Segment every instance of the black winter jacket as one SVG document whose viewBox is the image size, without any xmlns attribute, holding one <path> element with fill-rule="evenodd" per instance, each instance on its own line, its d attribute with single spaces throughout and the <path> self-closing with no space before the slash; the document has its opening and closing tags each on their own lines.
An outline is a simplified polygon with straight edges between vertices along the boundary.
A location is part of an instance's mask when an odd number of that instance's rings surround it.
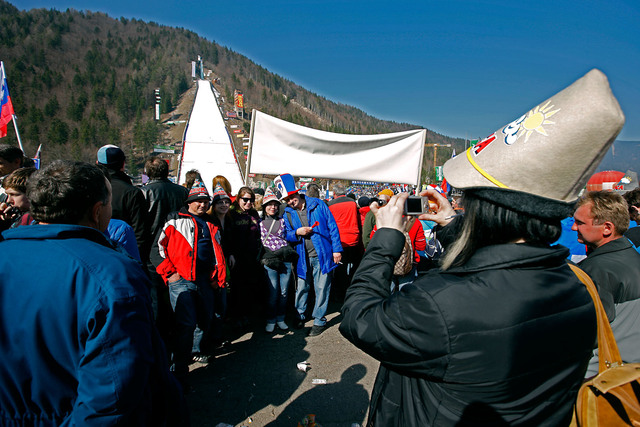
<svg viewBox="0 0 640 427">
<path fill-rule="evenodd" d="M 579 263 L 579 267 L 589 274 L 598 288 L 599 295 L 608 317 L 621 354 L 622 360 L 629 363 L 640 363 L 640 255 L 635 249 L 627 238 L 622 237 L 605 244 L 593 250 L 584 260 Z M 588 367 L 587 376 L 592 376 L 598 373 L 598 358 L 597 350 Z"/>
<path fill-rule="evenodd" d="M 625 234 L 624 234 L 636 247 L 640 247 L 640 226 L 636 226 L 636 227 L 629 228 Z"/>
<path fill-rule="evenodd" d="M 383 228 L 375 234 L 347 292 L 340 331 L 354 344 L 382 363 L 373 389 L 369 413 L 368 426 L 455 426 L 470 425 L 553 426 L 570 424 L 572 406 L 581 383 L 596 335 L 596 318 L 593 303 L 586 289 L 566 264 L 567 249 L 563 247 L 536 247 L 525 244 L 502 244 L 479 249 L 463 267 L 452 268 L 445 272 L 432 271 L 393 294 L 389 293 L 393 266 L 403 247 L 404 236 L 396 230 Z"/>
<path fill-rule="evenodd" d="M 145 253 L 150 253 L 150 260 L 155 269 L 163 260 L 158 251 L 158 244 L 157 240 L 167 220 L 167 216 L 171 213 L 185 206 L 185 201 L 188 195 L 188 190 L 184 187 L 173 183 L 166 179 L 154 179 L 149 181 L 146 185 L 141 188 L 148 205 L 148 212 L 146 218 L 146 231 L 150 237 L 148 246 Z"/>
<path fill-rule="evenodd" d="M 148 235 L 146 231 L 145 223 L 147 212 L 147 203 L 140 189 L 132 185 L 131 179 L 123 172 L 119 171 L 109 170 L 112 188 L 112 217 L 124 221 L 134 229 L 136 239 L 142 261 L 146 263 L 147 256 L 144 249 L 148 247 Z"/>
</svg>

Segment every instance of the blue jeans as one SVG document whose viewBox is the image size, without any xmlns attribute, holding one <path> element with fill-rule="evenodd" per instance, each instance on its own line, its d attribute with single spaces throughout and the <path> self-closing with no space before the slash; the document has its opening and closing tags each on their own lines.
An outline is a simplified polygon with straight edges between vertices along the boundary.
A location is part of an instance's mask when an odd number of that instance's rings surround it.
<svg viewBox="0 0 640 427">
<path fill-rule="evenodd" d="M 223 342 L 222 327 L 224 318 L 226 314 L 227 300 L 227 288 L 213 288 L 214 300 L 214 313 L 211 320 L 209 332 L 207 337 L 205 337 L 204 331 L 197 326 L 194 332 L 192 352 L 194 354 L 207 352 L 202 348 L 211 342 L 215 347 Z M 207 341 L 205 341 L 203 346 L 203 338 L 207 338 Z"/>
<path fill-rule="evenodd" d="M 214 313 L 214 291 L 207 280 L 199 282 L 192 282 L 180 277 L 179 281 L 168 283 L 170 300 L 175 316 L 177 337 L 174 355 L 175 375 L 181 381 L 185 380 L 187 375 L 193 347 L 199 347 L 203 335 L 208 333 Z M 197 326 L 204 332 L 196 337 L 197 344 L 194 339 L 194 332 Z"/>
<path fill-rule="evenodd" d="M 284 262 L 283 267 L 277 270 L 264 266 L 266 272 L 269 280 L 266 315 L 267 322 L 272 324 L 280 321 L 284 321 L 285 316 L 288 288 L 291 280 L 292 264 L 289 262 Z"/>
<path fill-rule="evenodd" d="M 311 283 L 314 285 L 315 297 L 315 303 L 312 315 L 314 319 L 314 325 L 323 326 L 327 323 L 325 316 L 327 310 L 331 285 L 331 271 L 327 274 L 322 274 L 320 265 L 317 257 L 307 257 L 307 269 L 306 280 L 298 277 L 295 298 L 295 305 L 299 315 L 300 319 L 305 320 L 305 312 L 307 308 L 307 301 Z"/>
</svg>

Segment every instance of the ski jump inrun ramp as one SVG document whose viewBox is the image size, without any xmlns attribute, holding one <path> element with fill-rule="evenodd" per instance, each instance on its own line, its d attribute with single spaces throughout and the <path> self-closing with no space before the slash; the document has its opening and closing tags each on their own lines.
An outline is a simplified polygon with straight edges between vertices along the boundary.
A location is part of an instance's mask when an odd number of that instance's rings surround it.
<svg viewBox="0 0 640 427">
<path fill-rule="evenodd" d="M 183 147 L 179 170 L 179 183 L 185 182 L 185 173 L 192 169 L 197 169 L 200 173 L 209 194 L 213 194 L 212 181 L 215 176 L 222 175 L 228 179 L 232 187 L 232 191 L 235 195 L 238 190 L 244 183 L 231 138 L 226 128 L 222 113 L 217 101 L 220 93 L 214 93 L 214 89 L 208 80 L 198 80 L 197 90 L 193 106 L 183 138 Z"/>
</svg>

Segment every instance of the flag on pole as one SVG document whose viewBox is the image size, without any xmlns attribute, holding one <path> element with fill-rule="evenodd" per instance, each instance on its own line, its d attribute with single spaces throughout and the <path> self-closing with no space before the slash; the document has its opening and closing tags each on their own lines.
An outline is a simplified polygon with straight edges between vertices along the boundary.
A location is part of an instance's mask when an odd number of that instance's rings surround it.
<svg viewBox="0 0 640 427">
<path fill-rule="evenodd" d="M 444 177 L 443 179 L 440 186 L 442 190 L 442 191 L 445 195 L 449 195 L 448 194 L 451 189 L 451 187 L 448 183 Z"/>
<path fill-rule="evenodd" d="M 3 62 L 0 61 L 0 137 L 5 137 L 7 134 L 7 125 L 12 119 L 14 114 L 15 114 L 14 110 L 9 93 Z"/>
<path fill-rule="evenodd" d="M 36 169 L 40 169 L 41 150 L 41 145 L 43 144 L 40 144 L 35 155 L 33 159 L 34 161 L 35 167 Z"/>
</svg>

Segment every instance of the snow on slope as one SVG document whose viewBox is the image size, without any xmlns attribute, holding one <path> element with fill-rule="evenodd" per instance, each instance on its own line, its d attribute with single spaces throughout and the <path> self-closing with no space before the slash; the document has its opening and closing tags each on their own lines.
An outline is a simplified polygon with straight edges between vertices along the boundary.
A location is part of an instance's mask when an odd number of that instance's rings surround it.
<svg viewBox="0 0 640 427">
<path fill-rule="evenodd" d="M 185 182 L 185 173 L 192 169 L 197 169 L 200 173 L 206 187 L 210 194 L 213 192 L 212 179 L 219 174 L 225 176 L 231 184 L 233 195 L 237 193 L 238 189 L 244 185 L 240 168 L 237 162 L 230 136 L 226 128 L 222 113 L 218 105 L 210 82 L 205 80 L 199 80 L 195 100 L 185 132 L 183 149 L 179 173 L 179 183 Z"/>
</svg>

